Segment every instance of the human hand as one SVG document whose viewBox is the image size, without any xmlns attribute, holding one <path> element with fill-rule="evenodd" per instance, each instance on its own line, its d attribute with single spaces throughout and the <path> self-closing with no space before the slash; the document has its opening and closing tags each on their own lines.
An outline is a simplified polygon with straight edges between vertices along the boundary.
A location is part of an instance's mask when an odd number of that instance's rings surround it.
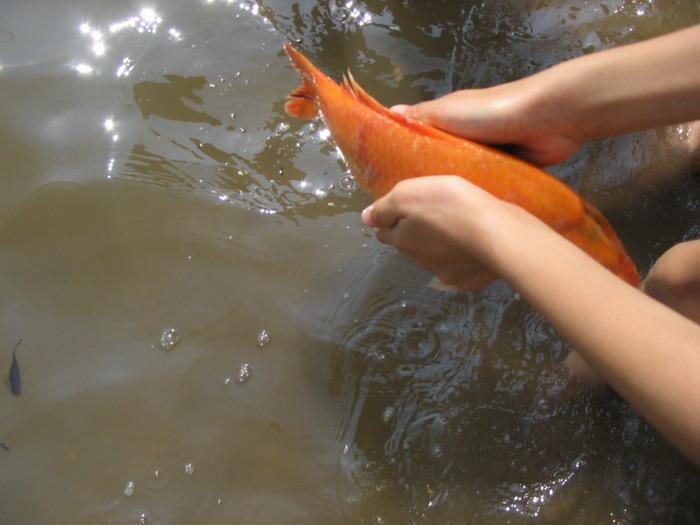
<svg viewBox="0 0 700 525">
<path fill-rule="evenodd" d="M 566 114 L 567 101 L 561 99 L 564 95 L 549 88 L 549 79 L 542 74 L 486 89 L 472 89 L 457 91 L 440 98 L 411 106 L 403 105 L 395 106 L 391 109 L 411 119 L 417 120 L 455 135 L 485 144 L 509 146 L 514 154 L 537 165 L 546 166 L 561 162 L 572 156 L 587 139 Z"/>
<path fill-rule="evenodd" d="M 492 249 L 494 241 L 492 230 L 500 228 L 514 229 L 509 225 L 538 220 L 516 206 L 501 200 L 463 179 L 455 176 L 431 176 L 405 180 L 396 185 L 393 190 L 363 211 L 362 217 L 365 224 L 377 229 L 376 234 L 380 242 L 393 245 L 400 251 L 414 260 L 419 266 L 435 275 L 443 283 L 468 291 L 476 291 L 499 278 L 493 267 Z"/>
</svg>

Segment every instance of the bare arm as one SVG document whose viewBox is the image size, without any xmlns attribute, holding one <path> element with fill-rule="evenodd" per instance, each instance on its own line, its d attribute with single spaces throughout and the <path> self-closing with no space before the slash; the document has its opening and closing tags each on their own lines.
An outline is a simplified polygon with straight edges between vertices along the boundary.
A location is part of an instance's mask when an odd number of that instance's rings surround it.
<svg viewBox="0 0 700 525">
<path fill-rule="evenodd" d="M 394 106 L 396 110 L 412 118 L 479 142 L 516 145 L 519 156 L 539 165 L 549 165 L 565 160 L 586 141 L 659 126 L 700 119 L 700 26 L 693 27 L 646 41 L 616 48 L 567 61 L 527 78 L 489 88 L 458 91 L 436 100 L 411 106 Z"/>
<path fill-rule="evenodd" d="M 499 273 L 554 325 L 562 336 L 567 339 L 604 381 L 613 388 L 676 446 L 700 465 L 700 326 L 618 279 L 573 245 L 553 232 L 523 220 L 519 224 L 509 224 L 510 231 L 498 233 L 494 224 L 488 227 L 490 237 L 488 259 Z M 528 242 L 514 242 L 518 236 Z"/>
<path fill-rule="evenodd" d="M 568 241 L 522 209 L 498 199 L 457 177 L 424 177 L 403 182 L 363 213 L 364 222 L 376 228 L 379 240 L 394 245 L 443 281 L 466 290 L 478 289 L 496 275 L 503 277 L 554 325 L 563 337 L 570 341 L 597 373 L 673 443 L 693 460 L 700 463 L 700 327 L 617 278 Z"/>
</svg>

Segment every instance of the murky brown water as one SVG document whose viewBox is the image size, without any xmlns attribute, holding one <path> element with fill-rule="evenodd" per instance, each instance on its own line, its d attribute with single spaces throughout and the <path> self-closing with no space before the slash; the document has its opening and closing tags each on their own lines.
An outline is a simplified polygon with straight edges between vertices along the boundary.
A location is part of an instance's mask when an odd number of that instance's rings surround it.
<svg viewBox="0 0 700 525">
<path fill-rule="evenodd" d="M 381 245 L 361 226 L 358 213 L 369 200 L 354 189 L 319 123 L 292 121 L 282 113 L 285 96 L 298 82 L 280 48 L 290 38 L 333 75 L 351 65 L 361 83 L 385 103 L 412 102 L 463 87 L 488 85 L 523 76 L 570 57 L 659 34 L 700 21 L 696 1 L 316 1 L 173 1 L 148 4 L 121 0 L 100 5 L 84 0 L 6 2 L 0 6 L 0 153 L 4 181 L 0 199 L 0 366 L 7 371 L 15 342 L 22 381 L 21 396 L 0 392 L 0 397 L 0 489 L 1 524 L 134 524 L 144 515 L 151 524 L 694 523 L 700 520 L 700 475 L 619 399 L 608 392 L 589 392 L 567 378 L 561 363 L 568 349 L 548 325 L 507 287 L 500 283 L 479 294 L 444 294 L 425 288 L 430 277 Z M 643 270 L 671 243 L 699 235 L 700 189 L 687 175 L 678 130 L 648 132 L 592 144 L 555 172 L 605 209 Z M 161 333 L 172 326 L 181 339 L 171 352 L 159 348 Z M 252 376 L 239 383 L 241 365 L 248 364 Z M 268 344 L 257 344 L 262 329 L 270 336 Z M 659 187 L 649 181 L 661 177 L 672 181 Z"/>
</svg>

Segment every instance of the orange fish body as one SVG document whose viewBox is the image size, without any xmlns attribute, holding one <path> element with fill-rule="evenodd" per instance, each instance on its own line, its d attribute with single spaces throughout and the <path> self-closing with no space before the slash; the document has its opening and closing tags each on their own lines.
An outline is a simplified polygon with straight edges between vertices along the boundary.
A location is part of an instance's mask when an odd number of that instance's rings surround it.
<svg viewBox="0 0 700 525">
<path fill-rule="evenodd" d="M 401 180 L 422 176 L 451 174 L 460 176 L 502 199 L 524 208 L 575 244 L 611 271 L 634 286 L 639 284 L 639 273 L 609 223 L 594 207 L 586 202 L 565 184 L 537 167 L 496 149 L 460 138 L 415 121 L 410 121 L 386 108 L 367 94 L 351 77 L 339 85 L 320 71 L 305 57 L 288 43 L 284 47 L 305 83 L 290 94 L 291 99 L 286 106 L 287 113 L 300 118 L 311 119 L 321 114 L 359 185 L 375 199 L 390 191 Z"/>
</svg>

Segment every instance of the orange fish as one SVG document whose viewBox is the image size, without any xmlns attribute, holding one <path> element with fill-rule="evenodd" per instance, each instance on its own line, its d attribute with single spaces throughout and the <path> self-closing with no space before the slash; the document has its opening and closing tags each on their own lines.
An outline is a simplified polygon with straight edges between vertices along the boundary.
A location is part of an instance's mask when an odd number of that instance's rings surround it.
<svg viewBox="0 0 700 525">
<path fill-rule="evenodd" d="M 383 106 L 364 91 L 349 73 L 341 86 L 321 72 L 302 54 L 289 44 L 285 44 L 286 51 L 304 83 L 292 92 L 285 108 L 289 115 L 309 120 L 321 114 L 359 185 L 375 199 L 387 193 L 401 180 L 420 176 L 439 175 L 458 175 L 502 199 L 515 204 L 530 212 L 587 253 L 615 274 L 634 286 L 639 284 L 639 276 L 634 264 L 610 225 L 601 213 L 562 182 L 537 167 L 497 149 L 454 136 L 427 125 L 407 119 Z"/>
</svg>

